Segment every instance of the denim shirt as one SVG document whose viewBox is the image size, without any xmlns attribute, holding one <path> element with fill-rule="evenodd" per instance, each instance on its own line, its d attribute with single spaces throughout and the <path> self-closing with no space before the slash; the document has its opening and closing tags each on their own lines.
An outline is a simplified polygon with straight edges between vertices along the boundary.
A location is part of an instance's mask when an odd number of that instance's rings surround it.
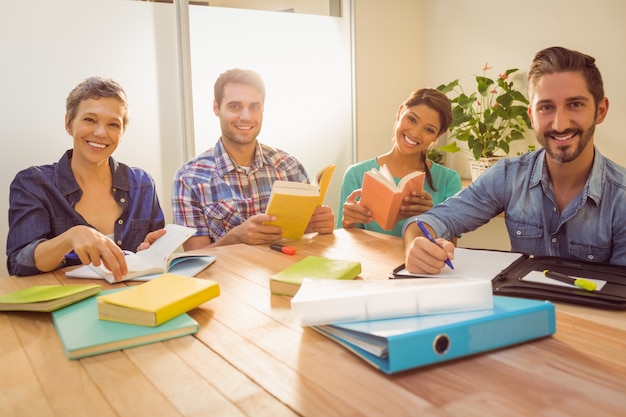
<svg viewBox="0 0 626 417">
<path fill-rule="evenodd" d="M 489 169 L 467 188 L 426 213 L 407 220 L 404 227 L 417 218 L 431 226 L 438 236 L 449 240 L 453 237 L 474 230 L 503 211 L 512 251 L 539 256 L 555 256 L 602 263 L 626 265 L 626 170 L 605 157 L 596 149 L 591 173 L 582 192 L 571 201 L 560 214 L 557 207 L 545 160 L 545 151 L 542 149 L 517 157 L 503 159 Z"/>
<path fill-rule="evenodd" d="M 92 227 L 74 208 L 82 196 L 82 192 L 71 170 L 70 163 L 73 150 L 68 150 L 58 162 L 50 165 L 34 166 L 19 172 L 11 183 L 10 190 L 9 229 L 7 241 L 7 268 L 11 275 L 30 275 L 41 273 L 35 266 L 34 254 L 35 248 L 42 241 L 56 237 L 76 225 L 84 225 Z M 116 161 L 111 157 L 109 163 L 113 177 L 111 193 L 123 210 L 114 227 L 114 240 L 121 249 L 135 251 L 148 232 L 164 227 L 164 216 L 159 203 L 153 179 L 144 170 L 129 167 Z M 67 257 L 58 267 L 81 263 L 77 258 Z"/>
</svg>

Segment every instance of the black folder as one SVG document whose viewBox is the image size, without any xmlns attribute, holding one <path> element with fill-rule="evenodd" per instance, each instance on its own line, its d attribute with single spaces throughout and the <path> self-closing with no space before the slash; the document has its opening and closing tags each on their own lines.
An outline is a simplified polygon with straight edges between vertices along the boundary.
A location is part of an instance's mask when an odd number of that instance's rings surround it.
<svg viewBox="0 0 626 417">
<path fill-rule="evenodd" d="M 626 266 L 604 264 L 554 257 L 548 257 L 524 255 L 510 265 L 492 280 L 493 291 L 494 295 L 510 296 L 564 302 L 609 309 L 626 309 Z M 607 282 L 601 290 L 589 291 L 577 288 L 572 288 L 540 283 L 529 282 L 521 279 L 532 271 L 543 271 L 550 270 L 573 276 L 602 280 Z"/>
</svg>

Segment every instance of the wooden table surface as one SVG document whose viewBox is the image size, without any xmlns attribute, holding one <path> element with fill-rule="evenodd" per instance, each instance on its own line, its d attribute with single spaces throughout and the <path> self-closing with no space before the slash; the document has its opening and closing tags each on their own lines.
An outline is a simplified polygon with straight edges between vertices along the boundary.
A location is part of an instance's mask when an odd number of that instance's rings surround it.
<svg viewBox="0 0 626 417">
<path fill-rule="evenodd" d="M 335 231 L 333 235 L 309 236 L 292 244 L 299 250 L 291 257 L 262 246 L 236 245 L 209 250 L 218 260 L 198 276 L 218 281 L 222 295 L 189 312 L 201 324 L 198 334 L 77 360 L 67 360 L 48 313 L 0 312 L 0 416 L 78 416 L 291 416 L 295 415 L 316 416 L 621 416 L 626 416 L 626 311 L 611 311 L 557 304 L 557 332 L 554 336 L 500 350 L 388 376 L 313 330 L 299 327 L 293 319 L 288 298 L 269 294 L 268 277 L 309 254 L 361 261 L 364 279 L 385 279 L 390 270 L 402 262 L 403 251 L 401 239 L 354 229 Z M 90 280 L 66 278 L 62 271 L 25 278 L 0 278 L 0 294 L 33 285 L 57 283 L 94 283 Z M 106 288 L 124 285 L 96 281 Z"/>
</svg>

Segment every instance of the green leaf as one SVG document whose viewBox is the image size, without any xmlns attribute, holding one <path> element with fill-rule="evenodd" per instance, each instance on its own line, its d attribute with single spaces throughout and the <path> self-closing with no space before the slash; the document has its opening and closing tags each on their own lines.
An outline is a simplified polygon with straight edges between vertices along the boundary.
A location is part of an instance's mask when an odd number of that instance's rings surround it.
<svg viewBox="0 0 626 417">
<path fill-rule="evenodd" d="M 454 88 L 458 86 L 459 80 L 457 79 L 446 85 L 443 85 L 443 84 L 437 87 L 437 91 L 438 90 L 443 93 L 446 94 L 454 90 Z"/>
<path fill-rule="evenodd" d="M 460 148 L 459 148 L 456 142 L 452 142 L 450 143 L 437 148 L 437 150 L 444 152 L 454 153 L 459 151 L 462 149 Z"/>
<path fill-rule="evenodd" d="M 473 148 L 473 154 L 476 160 L 478 160 L 482 157 L 483 149 L 481 144 L 479 143 L 478 145 Z"/>
<path fill-rule="evenodd" d="M 488 95 L 490 88 L 494 83 L 492 79 L 480 76 L 476 76 L 477 86 L 478 91 L 481 96 L 485 97 Z"/>
</svg>

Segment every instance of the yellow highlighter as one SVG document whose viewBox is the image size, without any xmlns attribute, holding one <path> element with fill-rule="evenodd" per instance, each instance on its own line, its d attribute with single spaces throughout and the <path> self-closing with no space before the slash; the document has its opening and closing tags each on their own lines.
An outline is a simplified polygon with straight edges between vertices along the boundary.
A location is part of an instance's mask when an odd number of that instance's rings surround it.
<svg viewBox="0 0 626 417">
<path fill-rule="evenodd" d="M 543 272 L 544 276 L 563 282 L 574 285 L 582 289 L 589 291 L 596 291 L 596 283 L 582 278 L 571 277 L 571 276 L 554 271 L 544 270 Z"/>
</svg>

